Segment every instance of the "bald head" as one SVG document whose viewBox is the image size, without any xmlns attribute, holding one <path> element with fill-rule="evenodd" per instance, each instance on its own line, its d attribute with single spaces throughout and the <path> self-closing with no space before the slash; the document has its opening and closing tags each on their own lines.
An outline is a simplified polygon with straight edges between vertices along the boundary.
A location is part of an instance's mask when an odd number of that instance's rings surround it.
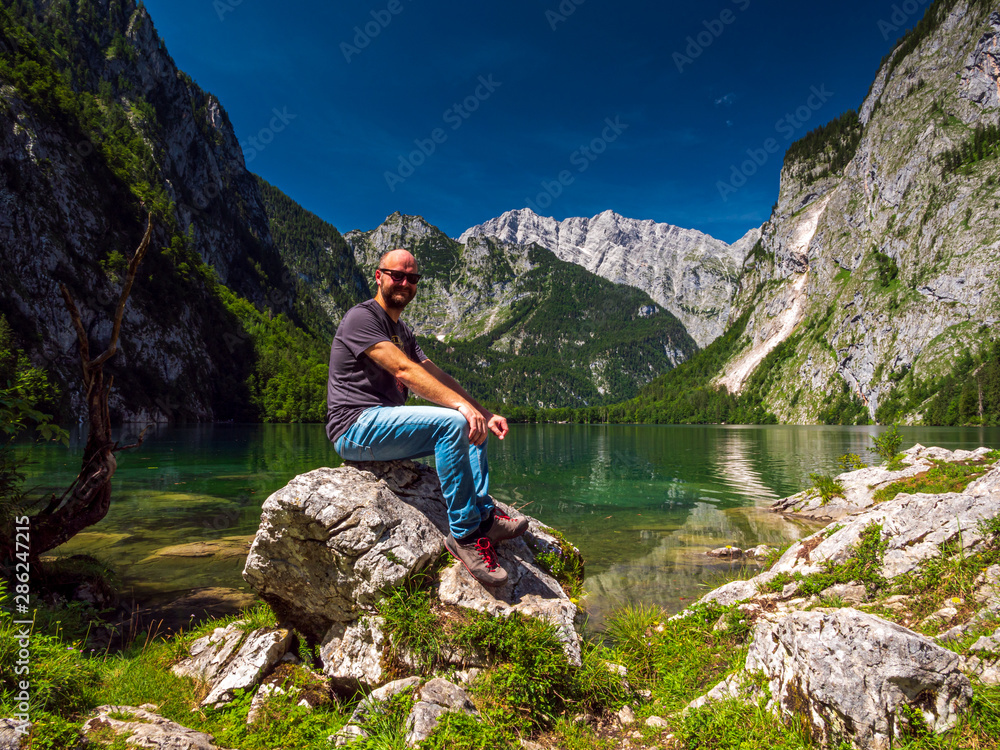
<svg viewBox="0 0 1000 750">
<path fill-rule="evenodd" d="M 389 268 L 403 270 L 405 265 L 407 271 L 411 266 L 413 272 L 417 272 L 417 263 L 415 257 L 407 250 L 403 248 L 397 248 L 387 252 L 380 258 L 378 268 Z"/>
</svg>

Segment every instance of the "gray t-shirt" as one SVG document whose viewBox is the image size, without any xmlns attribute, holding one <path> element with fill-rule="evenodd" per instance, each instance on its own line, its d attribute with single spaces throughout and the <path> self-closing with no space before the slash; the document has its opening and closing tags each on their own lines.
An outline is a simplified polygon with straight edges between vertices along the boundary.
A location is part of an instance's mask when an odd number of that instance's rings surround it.
<svg viewBox="0 0 1000 750">
<path fill-rule="evenodd" d="M 392 375 L 363 352 L 379 342 L 387 341 L 395 344 L 407 357 L 418 363 L 428 359 L 417 343 L 412 330 L 404 322 L 395 323 L 374 299 L 356 305 L 346 313 L 336 332 L 331 349 L 328 380 L 327 413 L 327 436 L 334 442 L 352 425 L 363 411 L 374 406 L 400 406 L 405 404 L 408 394 L 407 388 Z"/>
</svg>

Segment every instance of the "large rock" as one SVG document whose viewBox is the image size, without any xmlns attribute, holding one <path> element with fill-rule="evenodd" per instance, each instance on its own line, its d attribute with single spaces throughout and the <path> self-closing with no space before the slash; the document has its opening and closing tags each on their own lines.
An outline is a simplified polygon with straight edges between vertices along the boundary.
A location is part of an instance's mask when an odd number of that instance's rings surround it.
<svg viewBox="0 0 1000 750">
<path fill-rule="evenodd" d="M 256 686 L 287 652 L 292 640 L 292 633 L 286 628 L 264 628 L 256 630 L 245 636 L 240 627 L 242 623 L 234 623 L 224 629 L 217 628 L 210 634 L 194 642 L 190 649 L 191 656 L 172 667 L 174 674 L 193 678 L 210 685 L 209 693 L 202 701 L 203 706 L 226 704 L 232 700 L 235 690 L 246 689 Z"/>
<path fill-rule="evenodd" d="M 927 726 L 937 733 L 952 727 L 972 696 L 970 681 L 960 672 L 960 656 L 905 628 L 851 608 L 828 612 L 793 612 L 777 619 L 765 618 L 758 620 L 746 662 L 747 672 L 761 671 L 769 683 L 773 706 L 789 717 L 806 717 L 815 736 L 830 745 L 841 739 L 851 739 L 863 748 L 888 749 L 906 724 L 903 704 L 918 708 Z"/>
<path fill-rule="evenodd" d="M 991 449 L 983 447 L 973 451 L 957 450 L 953 452 L 937 447 L 927 447 L 917 444 L 905 452 L 904 467 L 891 472 L 884 466 L 872 466 L 838 475 L 834 478 L 843 488 L 843 495 L 834 497 L 826 502 L 814 489 L 808 489 L 788 497 L 776 500 L 770 508 L 777 512 L 820 520 L 837 520 L 863 509 L 870 508 L 874 503 L 874 492 L 899 480 L 915 476 L 934 468 L 934 461 L 956 462 L 981 459 Z"/>
<path fill-rule="evenodd" d="M 262 506 L 261 522 L 242 575 L 280 617 L 314 640 L 320 640 L 336 623 L 351 623 L 373 606 L 381 590 L 400 584 L 407 576 L 427 566 L 443 550 L 443 534 L 447 533 L 443 501 L 435 474 L 411 462 L 390 462 L 381 482 L 375 475 L 351 465 L 336 469 L 321 468 L 293 478 L 288 485 L 271 495 Z"/>
<path fill-rule="evenodd" d="M 211 735 L 182 726 L 155 713 L 148 707 L 118 706 L 104 705 L 94 710 L 91 717 L 83 725 L 83 732 L 91 741 L 110 744 L 112 738 L 126 734 L 128 745 L 159 750 L 226 750 L 214 744 L 214 739 Z"/>
<path fill-rule="evenodd" d="M 440 557 L 447 532 L 446 507 L 435 470 L 411 461 L 354 463 L 337 469 L 321 468 L 297 477 L 263 503 L 261 525 L 252 545 L 243 576 L 286 624 L 320 644 L 321 659 L 333 685 L 340 690 L 377 687 L 388 679 L 381 660 L 387 640 L 373 606 L 384 591 L 399 584 Z M 534 550 L 564 555 L 560 541 L 531 518 L 525 537 L 498 544 L 498 558 L 510 577 L 507 584 L 493 591 L 483 587 L 458 563 L 441 572 L 440 601 L 501 616 L 516 612 L 548 620 L 557 627 L 570 659 L 579 664 L 580 642 L 573 625 L 579 612 L 557 582 L 536 561 Z M 471 654 L 453 654 L 455 662 L 467 667 Z"/>
<path fill-rule="evenodd" d="M 941 545 L 947 542 L 960 543 L 966 553 L 974 551 L 983 543 L 984 537 L 979 530 L 979 522 L 994 518 L 1000 510 L 1000 466 L 994 466 L 988 473 L 973 482 L 961 493 L 898 495 L 892 500 L 876 504 L 842 518 L 838 524 L 824 529 L 792 544 L 771 569 L 750 579 L 730 582 L 704 596 L 700 601 L 726 605 L 760 596 L 763 587 L 780 573 L 807 575 L 820 572 L 826 562 L 841 563 L 849 558 L 858 544 L 865 529 L 874 524 L 882 525 L 882 538 L 887 544 L 880 574 L 890 580 L 915 570 L 922 561 L 939 555 Z M 789 595 L 794 594 L 795 587 L 790 583 Z"/>
</svg>

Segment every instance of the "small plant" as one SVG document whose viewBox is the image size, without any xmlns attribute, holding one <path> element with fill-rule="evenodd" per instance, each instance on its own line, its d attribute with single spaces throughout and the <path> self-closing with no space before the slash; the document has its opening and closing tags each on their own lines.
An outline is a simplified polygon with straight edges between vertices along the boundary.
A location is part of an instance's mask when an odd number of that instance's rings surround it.
<svg viewBox="0 0 1000 750">
<path fill-rule="evenodd" d="M 826 505 L 835 497 L 844 497 L 844 487 L 834 479 L 828 475 L 813 472 L 809 475 L 812 482 L 812 488 L 822 499 L 821 505 Z"/>
<path fill-rule="evenodd" d="M 390 643 L 382 656 L 386 667 L 402 676 L 407 671 L 401 664 L 408 660 L 414 660 L 420 667 L 421 671 L 429 672 L 438 662 L 444 645 L 442 628 L 431 608 L 431 592 L 421 589 L 410 589 L 404 585 L 390 590 L 377 602 L 376 607 L 383 620 L 385 630 L 389 636 Z"/>
<path fill-rule="evenodd" d="M 902 436 L 899 431 L 897 424 L 893 424 L 890 429 L 877 436 L 873 436 L 873 446 L 872 451 L 881 458 L 883 462 L 888 464 L 887 468 L 892 471 L 903 467 L 898 453 L 902 443 Z"/>
<path fill-rule="evenodd" d="M 790 583 L 794 582 L 801 579 L 801 574 L 797 577 L 792 574 L 785 572 L 781 572 L 769 581 L 761 585 L 760 589 L 762 593 L 779 593 Z"/>
<path fill-rule="evenodd" d="M 583 596 L 584 561 L 580 552 L 558 531 L 547 527 L 543 530 L 555 537 L 559 545 L 558 551 L 550 551 L 541 549 L 538 544 L 528 537 L 524 539 L 535 556 L 536 562 L 547 572 L 553 576 L 571 599 L 576 600 Z"/>
<path fill-rule="evenodd" d="M 249 633 L 262 628 L 273 628 L 277 626 L 277 619 L 274 613 L 268 605 L 264 603 L 260 603 L 241 611 L 238 621 L 241 623 L 238 627 L 245 632 Z"/>
<path fill-rule="evenodd" d="M 852 453 L 847 453 L 838 458 L 838 466 L 845 472 L 867 468 L 867 463 L 864 462 L 858 454 Z"/>
<path fill-rule="evenodd" d="M 495 750 L 520 747 L 520 743 L 514 730 L 500 723 L 485 721 L 467 714 L 456 712 L 450 712 L 441 716 L 436 727 L 432 733 L 420 746 L 424 750 Z"/>
<path fill-rule="evenodd" d="M 770 570 L 793 544 L 793 542 L 788 542 L 777 549 L 772 549 L 763 561 L 762 566 L 762 572 Z"/>
<path fill-rule="evenodd" d="M 896 280 L 899 274 L 899 268 L 895 259 L 875 249 L 873 255 L 876 265 L 876 275 L 880 287 L 888 287 Z"/>
<path fill-rule="evenodd" d="M 836 584 L 858 582 L 864 584 L 869 597 L 888 583 L 881 574 L 882 561 L 889 541 L 882 539 L 882 528 L 880 524 L 872 523 L 861 532 L 860 538 L 843 563 L 835 563 L 828 560 L 823 562 L 821 572 L 804 575 L 800 572 L 790 573 L 781 572 L 767 583 L 761 586 L 761 592 L 781 592 L 788 583 L 798 582 L 798 594 L 808 596 L 819 593 Z"/>
<path fill-rule="evenodd" d="M 474 688 L 475 696 L 489 709 L 499 709 L 508 720 L 536 726 L 550 726 L 566 708 L 568 699 L 577 692 L 575 673 L 568 660 L 556 627 L 549 622 L 523 616 L 516 612 L 504 617 L 495 617 L 490 615 L 470 614 L 469 622 L 461 628 L 459 643 L 468 648 L 479 647 L 490 652 L 494 665 L 479 677 Z"/>
<path fill-rule="evenodd" d="M 821 596 L 819 606 L 827 608 L 842 608 L 848 606 L 847 602 L 839 595 L 833 595 L 829 596 Z"/>
<path fill-rule="evenodd" d="M 414 698 L 411 690 L 404 690 L 392 696 L 386 701 L 377 705 L 365 714 L 361 722 L 361 728 L 367 735 L 350 745 L 355 750 L 405 750 L 406 720 L 413 706 Z"/>
<path fill-rule="evenodd" d="M 882 539 L 882 524 L 872 523 L 863 530 L 857 543 L 843 563 L 824 562 L 822 572 L 801 577 L 799 592 L 806 596 L 817 594 L 835 584 L 857 582 L 864 584 L 869 597 L 887 584 L 881 572 L 883 558 L 888 545 L 888 539 Z"/>
</svg>

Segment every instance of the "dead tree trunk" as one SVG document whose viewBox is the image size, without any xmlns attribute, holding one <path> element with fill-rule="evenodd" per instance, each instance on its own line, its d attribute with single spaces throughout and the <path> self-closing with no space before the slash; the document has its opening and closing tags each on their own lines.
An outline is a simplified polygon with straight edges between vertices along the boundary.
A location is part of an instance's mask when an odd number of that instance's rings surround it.
<svg viewBox="0 0 1000 750">
<path fill-rule="evenodd" d="M 146 253 L 153 229 L 153 221 L 150 215 L 144 236 L 131 260 L 115 313 L 112 333 L 106 350 L 95 358 L 91 358 L 89 340 L 78 310 L 67 287 L 60 284 L 61 293 L 77 334 L 88 413 L 88 434 L 79 475 L 61 497 L 53 497 L 47 507 L 31 518 L 31 557 L 36 560 L 39 556 L 65 542 L 84 529 L 102 520 L 108 512 L 111 495 L 111 481 L 117 466 L 115 452 L 129 446 L 120 446 L 112 441 L 108 402 L 112 378 L 105 383 L 103 366 L 116 352 L 125 307 L 138 267 Z"/>
</svg>

